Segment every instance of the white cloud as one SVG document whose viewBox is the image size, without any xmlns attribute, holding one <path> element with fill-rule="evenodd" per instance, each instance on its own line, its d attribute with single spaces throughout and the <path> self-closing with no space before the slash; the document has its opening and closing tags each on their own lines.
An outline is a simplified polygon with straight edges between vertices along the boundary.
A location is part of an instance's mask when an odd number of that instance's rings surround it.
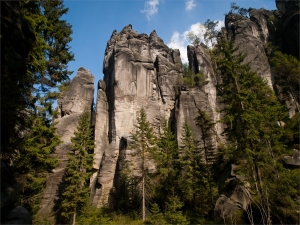
<svg viewBox="0 0 300 225">
<path fill-rule="evenodd" d="M 196 6 L 195 1 L 196 0 L 186 0 L 186 10 L 188 10 L 188 11 L 192 9 Z"/>
<path fill-rule="evenodd" d="M 211 43 L 205 43 L 204 36 L 206 29 L 203 24 L 199 23 L 195 23 L 190 26 L 189 29 L 180 34 L 178 31 L 174 31 L 172 35 L 171 39 L 167 45 L 171 48 L 174 49 L 179 49 L 182 61 L 182 63 L 186 63 L 188 62 L 187 53 L 187 45 L 190 45 L 191 43 L 187 36 L 189 32 L 192 32 L 199 37 L 200 41 L 208 45 L 208 47 L 211 47 Z M 219 21 L 218 27 L 215 29 L 220 30 L 220 28 L 224 26 L 224 21 Z"/>
<path fill-rule="evenodd" d="M 143 14 L 144 12 L 148 20 L 150 20 L 152 16 L 158 12 L 158 10 L 159 0 L 149 0 L 144 3 L 144 10 L 141 11 Z"/>
</svg>

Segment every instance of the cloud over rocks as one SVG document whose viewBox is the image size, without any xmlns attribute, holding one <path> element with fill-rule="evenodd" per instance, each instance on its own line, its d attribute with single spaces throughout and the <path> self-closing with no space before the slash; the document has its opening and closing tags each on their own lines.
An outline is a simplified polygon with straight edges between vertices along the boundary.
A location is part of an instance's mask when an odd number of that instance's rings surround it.
<svg viewBox="0 0 300 225">
<path fill-rule="evenodd" d="M 144 8 L 141 12 L 145 14 L 148 20 L 150 20 L 153 15 L 159 12 L 158 11 L 159 0 L 149 0 L 144 3 Z"/>
<path fill-rule="evenodd" d="M 200 23 L 195 23 L 190 26 L 189 29 L 180 34 L 178 31 L 174 31 L 170 40 L 168 44 L 167 44 L 169 48 L 175 49 L 179 49 L 181 57 L 183 63 L 187 63 L 188 62 L 187 53 L 187 45 L 191 45 L 191 40 L 189 40 L 188 35 L 191 32 L 199 37 L 200 41 L 208 45 L 208 47 L 211 47 L 211 43 L 206 43 L 204 39 L 204 35 L 206 31 L 206 29 L 204 25 Z M 224 27 L 224 21 L 219 21 L 218 25 L 217 30 L 220 30 L 223 25 Z"/>
<path fill-rule="evenodd" d="M 186 9 L 187 11 L 191 10 L 196 6 L 195 1 L 196 0 L 186 0 L 185 4 L 186 2 Z"/>
</svg>

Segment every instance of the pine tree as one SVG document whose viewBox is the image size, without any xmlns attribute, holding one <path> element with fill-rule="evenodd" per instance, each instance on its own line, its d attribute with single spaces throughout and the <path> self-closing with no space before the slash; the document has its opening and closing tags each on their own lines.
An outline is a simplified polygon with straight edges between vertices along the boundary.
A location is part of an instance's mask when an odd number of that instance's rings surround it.
<svg viewBox="0 0 300 225">
<path fill-rule="evenodd" d="M 166 224 L 166 222 L 162 213 L 160 209 L 158 204 L 157 203 L 153 203 L 155 204 L 152 204 L 151 211 L 150 209 L 151 213 L 151 214 L 149 219 L 151 223 L 151 224 L 155 225 L 159 225 Z"/>
<path fill-rule="evenodd" d="M 214 204 L 214 195 L 215 195 L 213 190 L 215 185 L 212 179 L 211 171 L 214 160 L 215 160 L 214 149 L 212 145 L 212 141 L 213 129 L 214 124 L 209 117 L 204 111 L 199 109 L 198 112 L 199 115 L 196 118 L 196 125 L 200 128 L 201 132 L 201 138 L 203 145 L 202 150 L 204 151 L 205 161 L 206 170 L 204 170 L 202 176 L 206 177 L 209 188 L 211 205 L 212 207 Z"/>
<path fill-rule="evenodd" d="M 207 29 L 204 35 L 204 38 L 207 44 L 210 39 L 211 45 L 212 49 L 214 46 L 214 42 L 215 42 L 219 31 L 215 29 L 218 25 L 219 21 L 214 21 L 216 22 L 209 20 L 211 19 L 207 19 L 207 20 L 204 24 L 204 25 L 206 28 Z"/>
<path fill-rule="evenodd" d="M 94 146 L 93 130 L 91 126 L 91 122 L 90 113 L 86 110 L 82 115 L 79 122 L 76 133 L 74 131 L 74 137 L 70 139 L 73 144 L 66 169 L 66 185 L 65 189 L 63 193 L 63 199 L 61 205 L 61 216 L 66 219 L 66 222 L 73 221 L 72 224 L 75 224 L 76 217 L 79 213 L 80 216 L 81 211 L 86 204 L 86 200 L 89 195 L 89 180 L 91 175 L 92 163 L 92 158 Z"/>
<path fill-rule="evenodd" d="M 60 138 L 55 132 L 54 124 L 47 124 L 43 119 L 38 116 L 31 116 L 29 119 L 29 123 L 33 125 L 31 129 L 27 131 L 23 131 L 23 138 L 21 139 L 19 144 L 22 150 L 17 152 L 14 161 L 14 167 L 15 171 L 18 171 L 17 179 L 21 186 L 21 195 L 19 200 L 20 204 L 30 210 L 33 215 L 37 212 L 41 197 L 41 193 L 44 187 L 49 172 L 57 166 L 58 160 L 53 155 L 55 148 L 60 142 Z"/>
<path fill-rule="evenodd" d="M 196 196 L 199 190 L 199 183 L 201 178 L 201 174 L 200 170 L 202 169 L 201 155 L 201 151 L 198 147 L 198 141 L 195 136 L 195 135 L 187 121 L 185 121 L 182 130 L 181 144 L 180 148 L 179 157 L 181 172 L 180 181 L 181 185 L 181 189 L 183 193 L 184 199 L 189 202 L 191 206 L 195 208 L 196 204 Z"/>
<path fill-rule="evenodd" d="M 184 203 L 180 201 L 180 198 L 176 195 L 174 194 L 174 190 L 168 197 L 168 201 L 166 202 L 166 206 L 167 208 L 165 214 L 165 219 L 168 224 L 180 225 L 189 224 L 189 223 L 186 218 L 182 213 L 181 208 L 183 207 Z"/>
<path fill-rule="evenodd" d="M 278 199 L 276 192 L 276 188 L 272 184 L 282 182 L 281 173 L 283 169 L 280 162 L 283 154 L 288 152 L 280 140 L 284 133 L 284 129 L 280 125 L 279 121 L 283 121 L 287 116 L 272 90 L 262 78 L 250 70 L 249 64 L 243 63 L 245 55 L 238 53 L 234 43 L 222 39 L 218 44 L 215 50 L 215 59 L 217 64 L 217 68 L 223 77 L 223 83 L 219 85 L 221 99 L 225 106 L 223 110 L 224 116 L 223 122 L 226 126 L 224 133 L 232 147 L 232 155 L 231 162 L 241 166 L 240 173 L 244 174 L 251 183 L 253 191 L 257 195 L 251 198 L 261 209 L 263 223 L 268 224 L 272 222 L 271 214 L 275 214 L 272 210 L 276 209 L 275 199 Z"/>
<path fill-rule="evenodd" d="M 157 141 L 157 146 L 158 148 L 154 155 L 156 162 L 158 172 L 165 189 L 169 187 L 171 189 L 174 185 L 174 179 L 176 175 L 176 164 L 178 160 L 178 148 L 174 133 L 172 132 L 170 124 L 165 120 L 164 120 L 162 125 L 162 129 L 160 133 L 159 132 L 159 137 Z"/>
<path fill-rule="evenodd" d="M 146 183 L 149 178 L 149 174 L 146 166 L 146 162 L 149 158 L 153 158 L 152 153 L 154 152 L 156 139 L 154 133 L 153 134 L 153 129 L 150 124 L 147 120 L 147 116 L 145 111 L 143 107 L 138 114 L 137 119 L 137 123 L 135 126 L 135 131 L 131 133 L 131 137 L 133 141 L 132 145 L 131 143 L 131 148 L 135 149 L 138 153 L 141 159 L 140 172 L 141 172 L 142 200 L 142 217 L 143 221 L 145 220 L 146 216 L 146 188 L 147 184 Z"/>
<path fill-rule="evenodd" d="M 61 18 L 64 15 L 68 12 L 68 8 L 65 8 L 62 0 L 36 0 L 32 1 L 21 1 L 21 9 L 24 16 L 30 23 L 35 34 L 36 40 L 34 44 L 33 49 L 30 53 L 27 65 L 27 72 L 30 79 L 32 96 L 28 98 L 28 102 L 35 111 L 45 117 L 49 117 L 52 113 L 52 104 L 59 94 L 56 89 L 61 82 L 69 81 L 69 77 L 72 72 L 68 70 L 67 65 L 70 61 L 74 60 L 74 56 L 70 51 L 70 47 L 68 44 L 71 40 L 71 33 L 72 35 L 71 25 Z"/>
</svg>

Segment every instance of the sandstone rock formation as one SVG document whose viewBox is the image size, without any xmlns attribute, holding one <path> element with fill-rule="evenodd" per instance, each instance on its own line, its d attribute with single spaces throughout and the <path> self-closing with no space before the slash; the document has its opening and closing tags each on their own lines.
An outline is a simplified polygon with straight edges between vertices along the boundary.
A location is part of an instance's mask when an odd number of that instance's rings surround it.
<svg viewBox="0 0 300 225">
<path fill-rule="evenodd" d="M 104 80 L 99 82 L 96 111 L 95 138 L 96 145 L 93 168 L 94 172 L 91 181 L 91 188 L 93 205 L 98 206 L 109 203 L 109 193 L 114 185 L 113 183 L 115 178 L 116 168 L 120 151 L 125 148 L 136 123 L 136 118 L 138 113 L 142 107 L 146 109 L 148 119 L 155 127 L 156 132 L 158 132 L 162 119 L 172 120 L 174 117 L 174 109 L 176 94 L 175 87 L 178 76 L 181 76 L 181 65 L 180 54 L 178 50 L 173 50 L 167 47 L 154 30 L 149 36 L 145 34 L 139 34 L 133 30 L 131 25 L 127 25 L 120 33 L 113 32 L 111 38 L 107 44 L 103 65 Z M 137 168 L 138 161 L 131 154 L 130 149 L 126 153 L 126 160 L 132 162 L 132 169 Z"/>
<path fill-rule="evenodd" d="M 213 162 L 214 155 L 216 155 L 219 141 L 222 139 L 221 134 L 223 130 L 222 124 L 216 122 L 220 119 L 220 113 L 216 111 L 221 107 L 218 100 L 216 87 L 218 78 L 214 72 L 211 59 L 207 48 L 203 45 L 195 46 L 188 46 L 187 49 L 188 58 L 191 70 L 195 74 L 202 72 L 205 78 L 205 83 L 200 87 L 181 87 L 180 93 L 176 102 L 176 131 L 178 143 L 180 147 L 183 123 L 187 120 L 193 130 L 199 139 L 199 147 L 202 147 L 203 144 L 200 137 L 202 136 L 201 130 L 196 124 L 196 118 L 198 115 L 198 110 L 204 111 L 215 124 L 214 128 L 210 132 L 210 139 L 208 144 L 215 150 L 209 154 L 210 156 L 209 163 Z"/>
<path fill-rule="evenodd" d="M 146 110 L 148 119 L 154 127 L 155 132 L 159 132 L 161 123 L 164 119 L 168 120 L 176 133 L 178 142 L 180 147 L 183 122 L 188 121 L 197 136 L 201 138 L 201 130 L 194 124 L 199 109 L 206 112 L 213 122 L 219 120 L 217 93 L 216 87 L 217 79 L 212 67 L 210 56 L 204 46 L 188 47 L 189 60 L 193 62 L 192 70 L 196 73 L 200 71 L 204 74 L 206 81 L 201 87 L 194 88 L 183 86 L 179 87 L 179 81 L 182 76 L 180 54 L 178 50 L 169 49 L 157 35 L 154 30 L 149 37 L 145 34 L 138 34 L 129 24 L 119 33 L 114 31 L 107 45 L 103 66 L 104 80 L 99 81 L 96 111 L 95 136 L 96 145 L 93 166 L 94 170 L 91 180 L 91 189 L 93 206 L 98 206 L 109 204 L 109 195 L 118 180 L 118 175 L 127 162 L 133 174 L 138 177 L 139 173 L 137 169 L 140 161 L 134 150 L 129 147 L 131 133 L 134 129 L 137 114 L 142 107 Z M 223 129 L 219 123 L 211 131 L 211 143 L 214 150 L 210 153 L 211 157 L 207 160 L 212 161 L 217 151 L 219 136 Z M 155 170 L 155 165 L 149 160 L 148 165 L 149 170 Z M 199 148 L 203 145 L 199 139 Z"/>
<path fill-rule="evenodd" d="M 272 83 L 270 66 L 265 51 L 264 45 L 268 39 L 269 33 L 267 26 L 267 22 L 265 17 L 261 14 L 256 13 L 256 15 L 253 10 L 249 13 L 255 14 L 252 17 L 257 19 L 259 23 L 257 24 L 252 21 L 248 18 L 244 17 L 234 14 L 230 13 L 225 16 L 225 25 L 227 33 L 227 38 L 230 40 L 234 40 L 237 47 L 239 45 L 238 52 L 247 54 L 245 59 L 245 63 L 250 63 L 251 69 L 259 74 L 269 85 L 271 87 L 273 86 Z"/>
<path fill-rule="evenodd" d="M 67 155 L 70 150 L 71 138 L 76 130 L 79 119 L 85 109 L 92 110 L 94 90 L 94 76 L 87 70 L 81 67 L 78 70 L 77 74 L 70 83 L 67 90 L 66 90 L 58 101 L 59 112 L 61 116 L 55 120 L 56 124 L 56 132 L 61 138 L 62 143 L 56 148 L 55 154 L 60 161 L 59 166 L 53 170 L 53 173 L 49 177 L 46 184 L 41 205 L 38 214 L 43 215 L 52 215 L 53 209 L 63 191 L 65 169 L 68 159 Z"/>
</svg>

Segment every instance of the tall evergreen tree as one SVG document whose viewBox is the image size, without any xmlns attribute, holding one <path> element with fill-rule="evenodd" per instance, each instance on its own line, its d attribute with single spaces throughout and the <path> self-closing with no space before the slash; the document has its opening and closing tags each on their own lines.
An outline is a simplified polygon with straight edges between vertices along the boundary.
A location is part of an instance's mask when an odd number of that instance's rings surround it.
<svg viewBox="0 0 300 225">
<path fill-rule="evenodd" d="M 178 148 L 174 133 L 172 132 L 170 124 L 165 120 L 164 120 L 162 125 L 162 129 L 159 134 L 159 138 L 157 140 L 157 147 L 158 147 L 157 151 L 155 151 L 154 155 L 156 162 L 158 173 L 163 185 L 167 192 L 168 187 L 169 188 L 174 188 L 175 183 L 174 183 L 177 171 L 176 170 L 176 163 L 178 163 Z"/>
<path fill-rule="evenodd" d="M 30 23 L 35 33 L 36 41 L 29 55 L 29 59 L 27 65 L 27 69 L 28 73 L 31 78 L 30 82 L 32 90 L 32 94 L 31 98 L 28 98 L 28 103 L 37 112 L 43 116 L 45 116 L 52 113 L 52 104 L 58 95 L 56 89 L 61 82 L 69 81 L 69 76 L 72 72 L 68 70 L 67 66 L 68 62 L 74 60 L 74 55 L 70 52 L 70 48 L 68 44 L 71 40 L 71 33 L 72 35 L 71 25 L 61 18 L 64 15 L 68 12 L 68 8 L 65 8 L 62 0 L 36 0 L 32 1 L 21 1 L 21 9 L 24 16 Z"/>
<path fill-rule="evenodd" d="M 213 129 L 214 124 L 209 117 L 204 111 L 199 109 L 198 112 L 199 115 L 196 118 L 196 123 L 199 128 L 200 128 L 201 132 L 201 138 L 203 147 L 202 148 L 205 158 L 205 162 L 206 170 L 203 171 L 203 175 L 201 176 L 206 176 L 207 182 L 209 187 L 210 199 L 210 203 L 212 207 L 214 204 L 214 197 L 215 193 L 213 189 L 215 185 L 212 178 L 211 171 L 212 170 L 211 166 L 213 165 L 215 158 L 214 149 L 212 143 L 212 135 L 214 134 Z"/>
<path fill-rule="evenodd" d="M 147 184 L 146 183 L 149 178 L 149 175 L 148 170 L 146 166 L 146 161 L 150 159 L 148 158 L 153 158 L 153 153 L 155 148 L 155 144 L 156 138 L 153 132 L 153 129 L 150 124 L 147 120 L 147 116 L 144 108 L 142 108 L 139 113 L 137 117 L 137 123 L 135 126 L 135 131 L 131 133 L 131 137 L 133 141 L 132 145 L 131 143 L 131 148 L 135 149 L 138 153 L 141 159 L 140 172 L 141 172 L 142 200 L 142 217 L 143 221 L 145 220 L 146 216 L 146 188 Z"/>
<path fill-rule="evenodd" d="M 94 146 L 93 129 L 91 125 L 91 121 L 90 112 L 86 111 L 82 113 L 76 132 L 74 132 L 74 137 L 70 139 L 73 144 L 66 169 L 66 186 L 63 195 L 63 199 L 61 205 L 61 216 L 68 222 L 72 221 L 72 224 L 75 224 L 76 217 L 79 213 L 80 216 L 81 211 L 85 205 L 89 195 L 89 181 L 91 174 L 93 155 Z"/>
<path fill-rule="evenodd" d="M 31 214 L 33 215 L 37 212 L 41 197 L 41 193 L 44 187 L 48 174 L 58 164 L 58 160 L 53 155 L 55 148 L 60 142 L 60 138 L 55 132 L 54 124 L 48 125 L 43 119 L 38 116 L 31 116 L 29 119 L 33 125 L 31 129 L 22 132 L 24 135 L 19 144 L 23 150 L 17 152 L 14 161 L 14 168 L 17 173 L 17 179 L 21 186 L 21 195 L 19 200 L 20 204 L 30 210 Z"/>
<path fill-rule="evenodd" d="M 181 173 L 180 177 L 181 189 L 183 195 L 183 199 L 189 203 L 191 207 L 196 207 L 196 196 L 199 190 L 199 184 L 201 177 L 200 170 L 200 166 L 202 166 L 201 159 L 201 151 L 198 147 L 198 141 L 195 135 L 187 121 L 185 121 L 183 125 L 182 131 L 181 144 L 179 152 L 179 157 Z"/>
<path fill-rule="evenodd" d="M 252 184 L 253 193 L 257 193 L 251 198 L 259 207 L 262 212 L 261 216 L 264 224 L 272 224 L 272 219 L 271 215 L 275 215 L 275 209 L 278 208 L 274 202 L 284 198 L 283 193 L 279 197 L 276 193 L 276 189 L 272 184 L 282 182 L 281 173 L 285 172 L 280 162 L 283 154 L 288 152 L 280 140 L 283 134 L 284 130 L 280 125 L 279 121 L 284 120 L 287 116 L 272 90 L 262 78 L 250 70 L 250 65 L 244 63 L 245 55 L 238 53 L 234 43 L 222 39 L 218 44 L 215 50 L 215 58 L 217 65 L 217 70 L 223 75 L 223 83 L 219 85 L 221 99 L 225 106 L 223 110 L 224 116 L 223 122 L 226 126 L 224 133 L 233 147 L 231 161 L 241 167 L 240 173 L 243 173 Z"/>
</svg>

